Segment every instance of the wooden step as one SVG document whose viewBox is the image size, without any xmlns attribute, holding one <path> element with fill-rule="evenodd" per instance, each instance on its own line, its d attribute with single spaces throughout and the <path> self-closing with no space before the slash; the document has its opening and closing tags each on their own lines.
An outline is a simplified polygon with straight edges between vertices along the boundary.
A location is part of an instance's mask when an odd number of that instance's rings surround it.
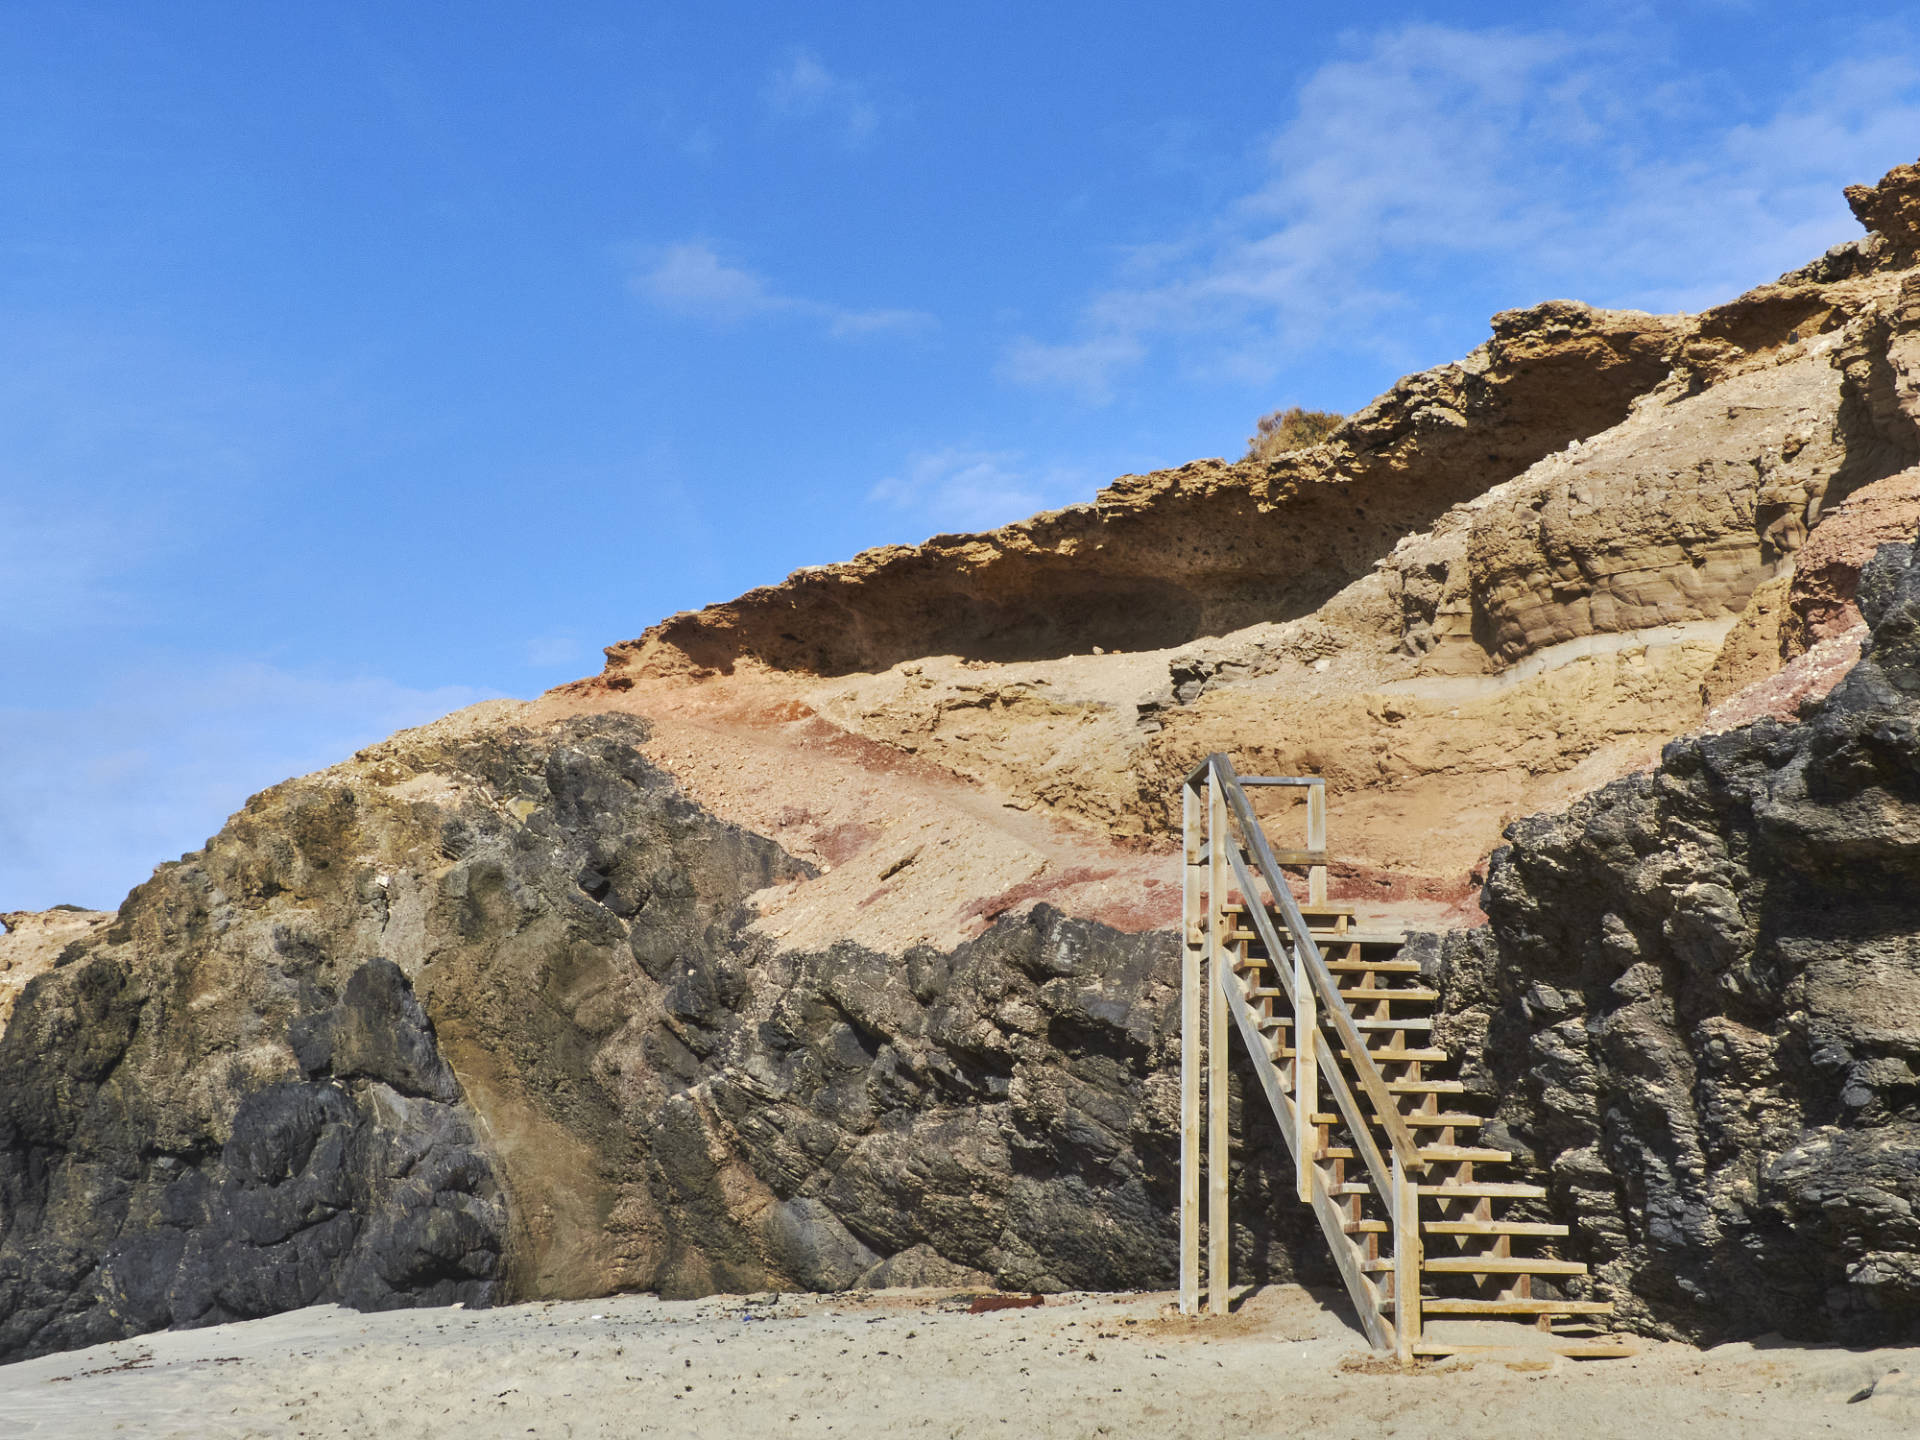
<svg viewBox="0 0 1920 1440">
<path fill-rule="evenodd" d="M 1486 1123 L 1482 1118 L 1462 1113 L 1435 1112 L 1431 1113 L 1415 1111 L 1400 1116 L 1409 1128 L 1473 1128 Z M 1321 1112 L 1313 1115 L 1311 1123 L 1329 1125 L 1343 1123 L 1344 1117 L 1338 1114 Z M 1369 1117 L 1376 1126 L 1382 1122 L 1376 1113 Z"/>
<path fill-rule="evenodd" d="M 1565 1237 L 1571 1234 L 1569 1226 L 1546 1222 L 1471 1220 L 1437 1220 L 1422 1222 L 1422 1231 L 1438 1235 L 1494 1237 L 1503 1236 L 1553 1238 Z"/>
<path fill-rule="evenodd" d="M 1452 1146 L 1422 1146 L 1418 1153 L 1423 1161 L 1438 1163 L 1474 1162 L 1479 1163 L 1505 1163 L 1511 1161 L 1511 1153 L 1503 1151 Z M 1350 1160 L 1357 1157 L 1357 1152 L 1349 1147 L 1329 1146 L 1321 1151 L 1317 1158 Z"/>
<path fill-rule="evenodd" d="M 1442 1198 L 1484 1198 L 1541 1199 L 1547 1197 L 1548 1191 L 1542 1186 L 1519 1183 L 1470 1181 L 1419 1185 L 1419 1194 L 1423 1197 L 1430 1196 Z"/>
<path fill-rule="evenodd" d="M 1386 1049 L 1368 1051 L 1370 1058 L 1376 1062 L 1385 1061 L 1444 1063 L 1451 1058 L 1448 1052 L 1438 1049 L 1426 1048 L 1422 1049 L 1390 1050 Z M 1295 1053 L 1291 1046 L 1283 1046 L 1273 1052 L 1273 1059 L 1291 1059 Z M 1350 1062 L 1353 1058 L 1351 1053 L 1343 1048 L 1338 1052 L 1341 1058 Z"/>
<path fill-rule="evenodd" d="M 1359 1030 L 1371 1032 L 1400 1031 L 1431 1031 L 1433 1024 L 1432 1018 L 1385 1019 L 1365 1018 L 1356 1018 L 1355 1025 Z"/>
<path fill-rule="evenodd" d="M 1495 1315 L 1610 1315 L 1614 1309 L 1612 1302 L 1542 1299 L 1502 1299 L 1488 1300 L 1423 1297 L 1421 1307 L 1424 1315 L 1490 1316 Z M 1384 1297 L 1381 1305 L 1382 1311 L 1391 1311 L 1394 1303 L 1391 1297 Z"/>
<path fill-rule="evenodd" d="M 1441 1257 L 1426 1257 L 1422 1263 L 1423 1272 L 1431 1274 L 1528 1275 L 1577 1276 L 1588 1274 L 1588 1267 L 1582 1262 L 1541 1258 L 1480 1255 L 1466 1256 L 1450 1255 Z"/>
<path fill-rule="evenodd" d="M 1374 1219 L 1362 1219 L 1357 1221 L 1348 1220 L 1342 1228 L 1349 1234 L 1385 1234 L 1391 1229 L 1387 1221 Z"/>
<path fill-rule="evenodd" d="M 1339 989 L 1339 994 L 1351 1003 L 1355 1001 L 1391 1001 L 1397 1003 L 1431 1003 L 1440 1000 L 1439 992 L 1422 987 L 1384 988 L 1370 988 L 1355 987 Z"/>
<path fill-rule="evenodd" d="M 1399 969 L 1396 962 L 1359 962 L 1329 961 L 1326 968 L 1338 976 L 1349 976 L 1363 972 L 1373 975 L 1407 975 L 1419 973 L 1417 965 L 1409 961 L 1410 969 Z M 1400 990 L 1382 989 L 1376 992 L 1352 987 L 1339 989 L 1342 996 L 1357 996 L 1363 999 L 1370 995 L 1389 998 L 1425 999 L 1425 992 L 1415 986 Z M 1263 954 L 1231 955 L 1233 970 L 1244 975 L 1249 972 L 1275 969 L 1268 957 Z M 1291 972 L 1291 963 L 1287 961 L 1287 969 Z"/>
<path fill-rule="evenodd" d="M 1298 906 L 1303 918 L 1322 915 L 1351 917 L 1357 913 L 1355 905 L 1342 902 L 1317 902 Z M 1224 912 L 1230 914 L 1247 914 L 1248 907 L 1242 902 L 1229 901 L 1221 906 Z"/>
<path fill-rule="evenodd" d="M 1488 1148 L 1454 1146 L 1450 1145 L 1421 1145 L 1418 1152 L 1422 1160 L 1434 1162 L 1510 1163 L 1513 1158 L 1511 1152 Z"/>
<path fill-rule="evenodd" d="M 1382 958 L 1374 959 L 1341 957 L 1337 960 L 1325 956 L 1326 950 L 1354 945 L 1398 948 L 1404 944 L 1405 935 L 1398 932 L 1373 932 L 1356 930 L 1340 933 L 1325 931 L 1309 926 L 1309 934 L 1321 948 L 1330 968 L 1370 969 L 1393 973 L 1420 973 L 1419 962 Z M 1263 944 L 1263 938 L 1257 930 L 1237 926 L 1228 930 L 1224 938 L 1229 943 Z M 1283 927 L 1275 923 L 1282 939 L 1286 938 Z"/>
<path fill-rule="evenodd" d="M 1326 969 L 1337 975 L 1419 975 L 1421 968 L 1420 960 L 1328 960 Z"/>
<path fill-rule="evenodd" d="M 1552 1339 L 1544 1337 L 1532 1338 L 1509 1345 L 1487 1344 L 1453 1344 L 1443 1341 L 1416 1340 L 1411 1353 L 1420 1358 L 1436 1358 L 1459 1355 L 1472 1356 L 1509 1356 L 1522 1359 L 1545 1353 L 1580 1359 L 1631 1358 L 1640 1354 L 1638 1346 L 1629 1340 L 1608 1338 L 1590 1339 Z"/>
</svg>

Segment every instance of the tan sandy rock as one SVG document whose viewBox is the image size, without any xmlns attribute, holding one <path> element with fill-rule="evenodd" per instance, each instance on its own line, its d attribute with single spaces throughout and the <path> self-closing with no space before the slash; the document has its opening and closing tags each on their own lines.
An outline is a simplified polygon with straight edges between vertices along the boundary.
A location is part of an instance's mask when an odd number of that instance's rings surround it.
<svg viewBox="0 0 1920 1440">
<path fill-rule="evenodd" d="M 1334 788 L 1335 893 L 1387 904 L 1410 923 L 1461 915 L 1478 866 L 1507 823 L 1651 761 L 1664 741 L 1777 669 L 1786 578 L 1828 502 L 1920 460 L 1902 348 L 1916 308 L 1904 275 L 1866 241 L 1696 317 L 1652 317 L 1557 302 L 1495 317 L 1492 340 L 1461 362 L 1404 379 L 1320 446 L 1260 466 L 1212 461 L 1117 481 L 1093 502 L 989 533 L 875 551 L 659 626 L 609 653 L 607 672 L 542 700 L 543 713 L 625 709 L 655 722 L 654 750 L 699 802 L 820 866 L 764 901 L 761 925 L 783 944 L 955 942 L 996 914 L 1042 899 L 1125 927 L 1171 923 L 1176 901 L 1165 860 L 1175 782 L 1210 748 L 1232 751 L 1247 768 L 1325 774 Z"/>
<path fill-rule="evenodd" d="M 872 671 L 932 654 L 1005 661 L 1108 649 L 1139 650 L 1308 614 L 1369 568 L 1402 535 L 1423 530 L 1444 510 L 1568 443 L 1617 422 L 1635 398 L 1667 374 L 1688 321 L 1556 301 L 1494 317 L 1494 338 L 1460 362 L 1404 378 L 1317 447 L 1283 454 L 1268 464 L 1201 461 L 1173 470 L 1120 478 L 1093 500 L 985 534 L 937 536 L 920 547 L 885 546 L 838 565 L 814 567 L 723 605 L 669 618 L 633 642 L 611 647 L 604 684 L 618 687 L 642 673 L 717 672 L 748 656 L 788 671 Z"/>
<path fill-rule="evenodd" d="M 1856 218 L 1869 230 L 1879 233 L 1898 246 L 1912 248 L 1920 244 L 1920 163 L 1897 166 L 1873 186 L 1846 186 L 1845 196 Z"/>
<path fill-rule="evenodd" d="M 1781 666 L 1782 623 L 1789 615 L 1789 592 L 1794 580 L 1794 571 L 1789 567 L 1757 586 L 1728 636 L 1701 686 L 1701 702 L 1710 709 L 1729 697 L 1777 672 Z"/>
<path fill-rule="evenodd" d="M 0 984 L 0 1034 L 4 1033 L 18 995 L 32 979 L 52 967 L 65 947 L 87 937 L 113 918 L 110 912 L 91 911 L 68 905 L 41 912 L 21 911 L 0 913 Z"/>
</svg>

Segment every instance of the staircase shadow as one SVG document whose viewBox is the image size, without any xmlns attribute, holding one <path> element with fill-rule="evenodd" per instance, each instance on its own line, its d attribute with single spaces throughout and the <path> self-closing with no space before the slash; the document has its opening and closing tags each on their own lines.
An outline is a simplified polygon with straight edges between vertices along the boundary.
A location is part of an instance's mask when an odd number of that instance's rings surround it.
<svg viewBox="0 0 1920 1440">
<path fill-rule="evenodd" d="M 1228 1298 L 1228 1314 L 1235 1315 L 1246 1313 L 1250 1306 L 1270 1313 L 1274 1321 L 1305 1320 L 1320 1326 L 1330 1317 L 1347 1336 L 1363 1345 L 1368 1344 L 1368 1338 L 1356 1315 L 1351 1298 L 1341 1286 L 1272 1281 L 1231 1286 Z"/>
</svg>

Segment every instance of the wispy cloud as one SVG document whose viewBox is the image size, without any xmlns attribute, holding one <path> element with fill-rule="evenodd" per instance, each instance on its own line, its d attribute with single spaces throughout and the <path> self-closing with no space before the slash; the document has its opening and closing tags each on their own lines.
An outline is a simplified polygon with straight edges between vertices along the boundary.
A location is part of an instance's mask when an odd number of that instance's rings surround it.
<svg viewBox="0 0 1920 1440">
<path fill-rule="evenodd" d="M 667 312 L 725 327 L 752 320 L 784 317 L 816 322 L 833 338 L 853 338 L 914 331 L 932 327 L 935 318 L 923 311 L 895 308 L 859 309 L 777 292 L 762 275 L 726 262 L 705 242 L 691 241 L 672 245 L 651 253 L 629 278 L 632 291 Z"/>
<path fill-rule="evenodd" d="M 414 688 L 380 677 L 293 671 L 257 662 L 202 660 L 119 673 L 95 698 L 59 707 L 0 706 L 0 910 L 70 903 L 110 909 L 158 863 L 200 846 L 254 791 L 338 761 L 379 738 L 488 697 L 468 687 Z"/>
<path fill-rule="evenodd" d="M 532 638 L 525 643 L 524 652 L 526 663 L 534 669 L 550 669 L 572 666 L 585 655 L 585 647 L 577 637 L 569 634 L 553 634 Z"/>
<path fill-rule="evenodd" d="M 1106 287 L 1085 300 L 1071 335 L 1016 338 L 998 367 L 1006 380 L 1105 402 L 1125 375 L 1164 355 L 1193 375 L 1263 381 L 1304 348 L 1333 345 L 1401 361 L 1406 320 L 1430 307 L 1421 288 L 1434 282 L 1459 288 L 1459 265 L 1498 279 L 1508 305 L 1571 291 L 1595 303 L 1693 309 L 1763 281 L 1856 232 L 1838 190 L 1912 156 L 1920 129 L 1920 67 L 1902 47 L 1813 76 L 1762 121 L 1728 125 L 1706 82 L 1650 63 L 1631 46 L 1555 34 L 1413 25 L 1364 39 L 1303 82 L 1292 117 L 1265 145 L 1257 171 L 1232 205 L 1123 258 Z"/>
<path fill-rule="evenodd" d="M 811 51 L 801 50 L 770 75 L 764 97 L 770 112 L 782 118 L 815 122 L 826 126 L 850 147 L 860 147 L 870 140 L 879 124 L 879 110 L 863 85 L 833 73 Z"/>
<path fill-rule="evenodd" d="M 1011 345 L 1000 362 L 998 374 L 1019 384 L 1069 391 L 1092 403 L 1103 403 L 1112 398 L 1114 379 L 1143 360 L 1148 348 L 1140 336 L 1121 327 L 1081 340 L 1050 345 L 1024 337 Z"/>
<path fill-rule="evenodd" d="M 130 533 L 143 527 L 102 505 L 68 505 L 59 511 L 32 509 L 0 497 L 0 534 L 6 537 L 7 559 L 0 567 L 0 634 L 42 635 L 123 618 L 137 604 L 122 580 L 127 567 L 146 559 L 147 546 L 136 543 Z"/>
<path fill-rule="evenodd" d="M 1095 482 L 1089 473 L 1066 466 L 1035 466 L 1017 452 L 995 452 L 948 448 L 914 455 L 898 473 L 881 480 L 868 492 L 868 501 L 914 515 L 943 530 L 984 530 L 1021 519 L 1043 509 L 1093 497 Z"/>
</svg>

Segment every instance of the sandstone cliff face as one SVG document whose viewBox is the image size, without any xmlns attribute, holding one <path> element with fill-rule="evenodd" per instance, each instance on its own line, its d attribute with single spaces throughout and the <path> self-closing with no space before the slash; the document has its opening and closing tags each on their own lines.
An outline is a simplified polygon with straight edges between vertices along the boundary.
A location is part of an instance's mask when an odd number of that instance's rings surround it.
<svg viewBox="0 0 1920 1440">
<path fill-rule="evenodd" d="M 661 623 L 635 642 L 610 648 L 607 681 L 617 686 L 650 672 L 729 671 L 739 659 L 827 674 L 877 670 L 932 654 L 998 661 L 1038 659 L 1091 650 L 1157 648 L 1308 613 L 1369 567 L 1395 539 L 1571 440 L 1608 427 L 1666 373 L 1687 327 L 1681 320 L 1553 302 L 1495 317 L 1493 339 L 1461 362 L 1409 377 L 1340 427 L 1328 443 L 1262 464 L 1203 461 L 1171 471 L 1121 478 L 1094 500 L 986 534 L 936 537 L 922 546 L 879 548 L 844 564 L 798 571 L 782 584 Z"/>
<path fill-rule="evenodd" d="M 1083 835 L 1164 844 L 1175 781 L 1208 749 L 1232 749 L 1252 768 L 1325 774 L 1338 792 L 1336 895 L 1388 904 L 1418 924 L 1466 916 L 1478 868 L 1505 824 L 1652 761 L 1662 743 L 1770 680 L 1792 659 L 1810 589 L 1787 594 L 1797 557 L 1836 506 L 1880 531 L 1903 522 L 1876 482 L 1920 461 L 1905 355 L 1911 254 L 1873 235 L 1699 317 L 1639 317 L 1558 303 L 1496 317 L 1494 340 L 1460 364 L 1407 378 L 1324 445 L 1267 468 L 1206 463 L 1115 483 L 1095 504 L 987 534 L 877 552 L 661 626 L 610 654 L 606 673 L 553 697 L 556 708 L 629 710 L 660 722 L 679 753 L 751 754 L 780 715 L 873 747 L 861 767 L 887 752 L 955 775 L 976 793 Z M 864 897 L 895 858 L 890 842 L 847 854 L 850 828 L 909 829 L 884 793 L 858 822 L 833 805 L 764 806 L 726 774 L 729 763 L 676 772 L 703 803 L 838 871 L 826 887 Z M 1714 713 L 1717 724 L 1781 710 L 1831 685 L 1845 661 L 1833 645 L 1773 687 Z M 981 891 L 1050 893 L 1039 850 L 1024 873 L 981 882 Z M 1018 618 L 1038 605 L 1051 631 Z M 887 892 L 910 908 L 912 885 Z"/>
<path fill-rule="evenodd" d="M 1486 929 L 1448 937 L 1436 969 L 1446 996 L 1445 1042 L 1478 1059 L 1472 1077 L 1524 1149 L 1531 1152 L 1595 1263 L 1598 1280 L 1637 1323 L 1699 1339 L 1765 1332 L 1886 1343 L 1920 1325 L 1920 945 L 1913 891 L 1920 858 L 1920 575 L 1905 544 L 1886 547 L 1861 584 L 1861 607 L 1875 628 L 1867 656 L 1802 725 L 1772 722 L 1670 745 L 1659 769 L 1615 782 L 1565 812 L 1516 824 L 1488 879 Z"/>
</svg>

